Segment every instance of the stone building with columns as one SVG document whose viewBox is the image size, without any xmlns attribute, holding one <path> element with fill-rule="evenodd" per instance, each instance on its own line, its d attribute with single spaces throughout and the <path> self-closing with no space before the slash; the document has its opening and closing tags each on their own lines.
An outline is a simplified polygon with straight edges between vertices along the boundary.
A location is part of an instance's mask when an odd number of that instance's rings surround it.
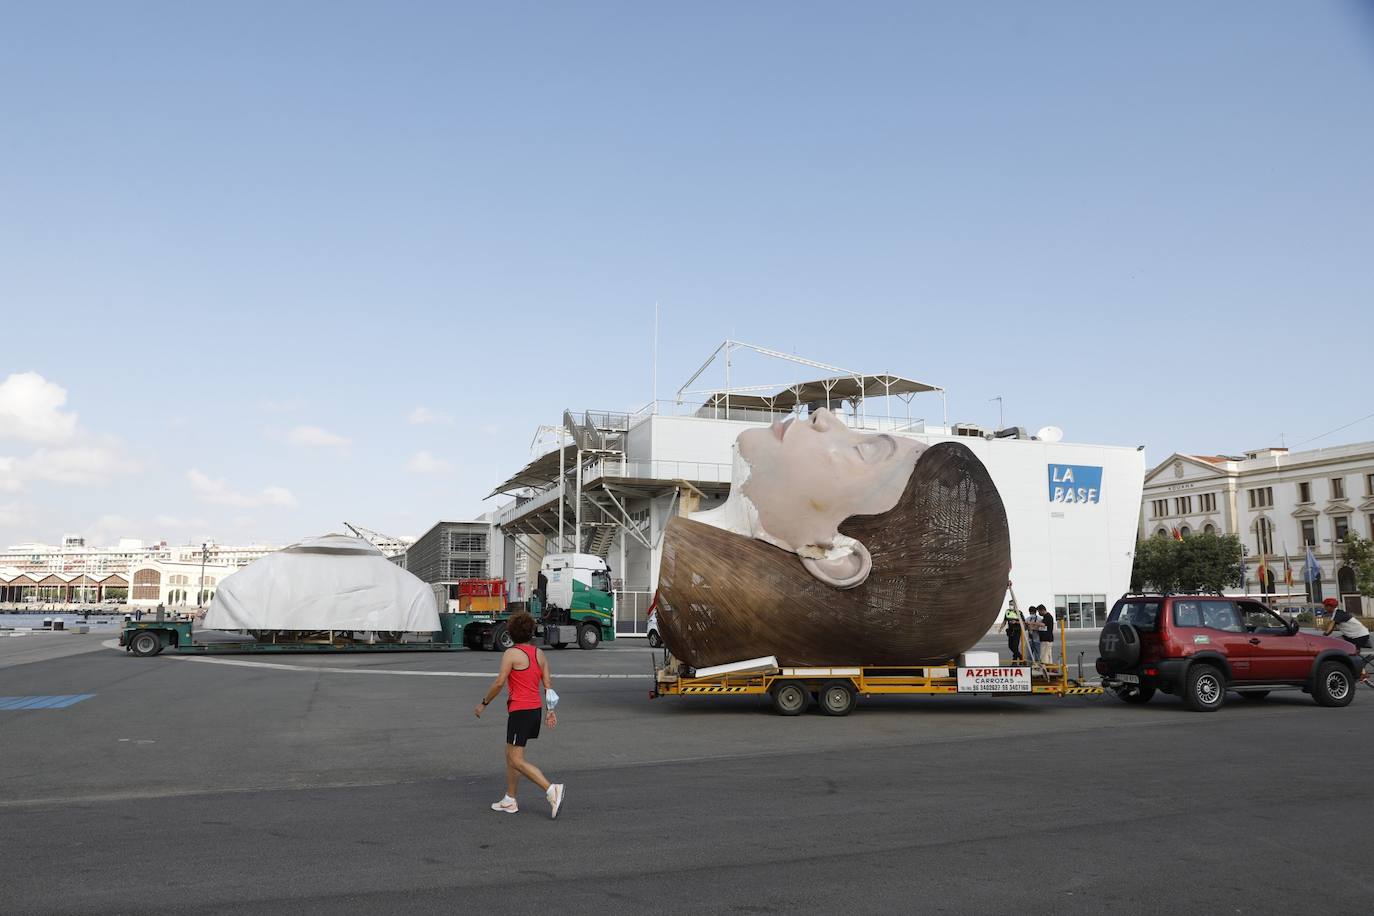
<svg viewBox="0 0 1374 916">
<path fill-rule="evenodd" d="M 1374 599 L 1362 599 L 1356 591 L 1354 571 L 1340 566 L 1340 546 L 1351 533 L 1367 538 L 1374 536 L 1374 441 L 1296 452 L 1274 447 L 1254 450 L 1240 455 L 1198 455 L 1175 453 L 1147 473 L 1143 490 L 1140 535 L 1171 537 L 1176 528 L 1181 536 L 1204 532 L 1238 535 L 1245 549 L 1247 593 L 1286 603 L 1306 603 L 1336 596 L 1352 612 L 1374 613 Z M 1310 546 L 1322 574 L 1317 581 L 1306 582 L 1303 565 Z M 1266 559 L 1267 574 L 1262 582 L 1258 573 L 1261 555 Z M 1285 559 L 1294 576 L 1292 587 L 1285 582 Z"/>
</svg>

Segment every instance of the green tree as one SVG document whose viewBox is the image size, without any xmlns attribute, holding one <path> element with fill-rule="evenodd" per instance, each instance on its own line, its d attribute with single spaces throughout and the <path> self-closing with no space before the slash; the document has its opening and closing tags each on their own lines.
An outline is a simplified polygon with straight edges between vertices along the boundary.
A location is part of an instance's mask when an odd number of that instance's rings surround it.
<svg viewBox="0 0 1374 916">
<path fill-rule="evenodd" d="M 1240 582 L 1242 550 L 1237 536 L 1202 533 L 1187 537 L 1180 541 L 1165 537 L 1151 537 L 1138 542 L 1132 576 L 1132 588 L 1136 590 L 1148 589 L 1164 593 L 1188 592 L 1203 593 L 1219 593 L 1225 588 Z"/>
<path fill-rule="evenodd" d="M 1361 595 L 1374 598 L 1374 541 L 1363 538 L 1352 532 L 1347 535 L 1341 549 L 1341 566 L 1351 568 L 1355 573 L 1357 589 Z"/>
</svg>

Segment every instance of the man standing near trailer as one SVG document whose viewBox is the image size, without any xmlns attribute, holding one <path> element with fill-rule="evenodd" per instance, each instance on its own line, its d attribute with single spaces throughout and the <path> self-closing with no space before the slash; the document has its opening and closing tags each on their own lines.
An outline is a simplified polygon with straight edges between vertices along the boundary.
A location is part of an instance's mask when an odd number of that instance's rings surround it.
<svg viewBox="0 0 1374 916">
<path fill-rule="evenodd" d="M 1009 604 L 1004 612 L 1002 621 L 998 629 L 999 634 L 1005 629 L 1012 662 L 1022 661 L 1021 643 L 1023 619 L 1016 600 L 1014 592 L 1011 587 L 1011 582 L 1008 582 Z"/>
<path fill-rule="evenodd" d="M 513 814 L 519 811 L 516 795 L 519 778 L 523 776 L 543 789 L 551 807 L 551 817 L 557 817 L 564 795 L 563 784 L 551 784 L 539 768 L 524 758 L 527 740 L 538 738 L 544 703 L 540 693 L 541 685 L 549 698 L 549 708 L 544 720 L 551 729 L 556 726 L 556 714 L 553 709 L 556 699 L 545 653 L 529 644 L 535 629 L 534 619 L 527 612 L 518 612 L 509 619 L 506 629 L 515 644 L 504 652 L 499 673 L 474 711 L 479 719 L 483 710 L 499 694 L 503 685 L 508 687 L 508 718 L 505 753 L 506 763 L 506 795 L 491 806 L 494 811 Z"/>
</svg>

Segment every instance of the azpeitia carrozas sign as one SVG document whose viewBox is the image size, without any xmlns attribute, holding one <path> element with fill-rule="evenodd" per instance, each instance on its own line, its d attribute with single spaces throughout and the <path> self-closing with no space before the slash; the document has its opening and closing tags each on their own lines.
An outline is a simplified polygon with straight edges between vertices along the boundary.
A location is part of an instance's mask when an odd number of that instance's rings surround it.
<svg viewBox="0 0 1374 916">
<path fill-rule="evenodd" d="M 958 692 L 987 694 L 996 693 L 1031 693 L 1031 673 L 1029 667 L 1017 666 L 999 666 L 997 667 L 959 667 L 958 672 Z"/>
</svg>

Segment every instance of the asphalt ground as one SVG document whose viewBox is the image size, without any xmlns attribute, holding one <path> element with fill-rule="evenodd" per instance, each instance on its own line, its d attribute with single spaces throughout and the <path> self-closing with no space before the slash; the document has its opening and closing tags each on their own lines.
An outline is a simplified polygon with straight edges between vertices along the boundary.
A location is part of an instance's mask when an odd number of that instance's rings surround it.
<svg viewBox="0 0 1374 916">
<path fill-rule="evenodd" d="M 471 714 L 497 658 L 485 653 L 134 658 L 102 646 L 109 635 L 46 634 L 0 641 L 0 696 L 94 694 L 67 708 L 0 711 L 0 913 L 371 913 L 692 911 L 697 913 L 1092 912 L 1368 913 L 1374 896 L 1365 844 L 1374 793 L 1374 691 L 1364 689 L 1348 709 L 1322 709 L 1301 693 L 1276 693 L 1261 704 L 1233 699 L 1217 714 L 1193 714 L 1171 697 L 1133 708 L 1109 698 L 897 698 L 866 701 L 848 718 L 778 717 L 758 698 L 648 698 L 650 651 L 639 642 L 550 653 L 561 701 L 559 726 L 532 742 L 528 756 L 569 788 L 563 812 L 552 822 L 539 792 L 524 791 L 515 817 L 488 810 L 502 792 L 503 711 L 495 704 L 479 722 Z M 1091 670 L 1093 635 L 1071 647 Z"/>
</svg>

